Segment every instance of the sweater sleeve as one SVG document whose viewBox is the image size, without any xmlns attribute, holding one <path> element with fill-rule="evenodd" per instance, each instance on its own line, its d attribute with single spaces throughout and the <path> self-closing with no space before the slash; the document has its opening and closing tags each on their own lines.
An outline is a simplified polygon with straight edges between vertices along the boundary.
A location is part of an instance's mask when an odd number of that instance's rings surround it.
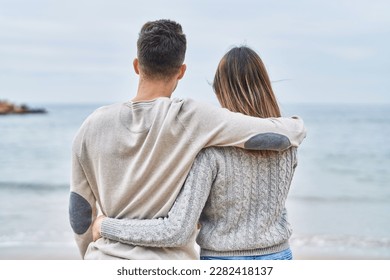
<svg viewBox="0 0 390 280">
<path fill-rule="evenodd" d="M 212 146 L 236 146 L 242 148 L 254 150 L 270 150 L 281 151 L 289 148 L 293 146 L 298 147 L 306 136 L 306 130 L 303 122 L 301 118 L 297 116 L 289 118 L 258 118 L 244 115 L 240 113 L 232 112 L 226 109 L 216 107 L 206 103 L 201 103 L 190 99 L 183 102 L 182 108 L 178 117 L 184 126 L 192 135 L 196 135 L 196 138 L 205 137 L 204 142 L 206 143 L 205 147 Z"/>
<path fill-rule="evenodd" d="M 207 200 L 212 184 L 217 173 L 215 164 L 210 162 L 213 157 L 210 153 L 200 152 L 195 160 L 182 189 L 179 194 L 167 217 L 147 220 L 125 219 L 121 219 L 107 218 L 102 221 L 101 230 L 101 235 L 106 238 L 122 242 L 140 246 L 157 247 L 179 247 L 188 244 L 190 238 L 196 226 L 203 208 Z"/>
<path fill-rule="evenodd" d="M 91 189 L 77 153 L 78 152 L 73 151 L 72 156 L 72 170 L 69 205 L 69 216 L 70 224 L 74 233 L 75 239 L 81 255 L 83 259 L 89 244 L 93 241 L 92 234 L 92 221 L 97 217 L 96 199 Z M 77 142 L 73 145 L 77 147 Z"/>
</svg>

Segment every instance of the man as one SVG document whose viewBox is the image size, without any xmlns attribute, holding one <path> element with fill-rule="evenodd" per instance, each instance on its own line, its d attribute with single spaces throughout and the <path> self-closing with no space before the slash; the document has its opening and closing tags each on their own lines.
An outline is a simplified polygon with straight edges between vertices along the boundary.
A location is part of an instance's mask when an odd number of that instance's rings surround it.
<svg viewBox="0 0 390 280">
<path fill-rule="evenodd" d="M 196 231 L 195 227 L 191 242 L 185 246 L 173 248 L 155 248 L 134 246 L 102 238 L 94 242 L 91 227 L 92 221 L 96 218 L 98 209 L 107 217 L 146 219 L 166 216 L 177 196 L 189 171 L 194 158 L 201 149 L 208 146 L 236 146 L 254 149 L 267 149 L 282 150 L 292 146 L 298 146 L 305 136 L 305 131 L 302 121 L 296 118 L 260 119 L 246 116 L 190 100 L 170 99 L 179 81 L 184 75 L 186 68 L 184 62 L 186 47 L 186 39 L 179 24 L 169 20 L 160 20 L 146 23 L 141 29 L 137 43 L 137 56 L 133 64 L 135 72 L 139 75 L 138 91 L 132 101 L 100 108 L 87 118 L 74 139 L 72 153 L 72 178 L 69 210 L 70 220 L 82 258 L 87 259 L 197 259 L 197 253 L 194 247 Z"/>
</svg>

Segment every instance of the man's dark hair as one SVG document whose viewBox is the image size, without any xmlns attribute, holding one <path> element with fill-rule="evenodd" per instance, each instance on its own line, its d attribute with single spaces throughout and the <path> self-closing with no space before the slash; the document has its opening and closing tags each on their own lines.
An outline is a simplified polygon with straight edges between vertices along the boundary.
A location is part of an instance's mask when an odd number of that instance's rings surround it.
<svg viewBox="0 0 390 280">
<path fill-rule="evenodd" d="M 162 19 L 145 23 L 141 29 L 137 43 L 137 54 L 141 70 L 149 77 L 158 78 L 165 78 L 170 77 L 177 72 L 184 61 L 186 49 L 186 37 L 182 30 L 181 25 L 173 21 Z"/>
</svg>

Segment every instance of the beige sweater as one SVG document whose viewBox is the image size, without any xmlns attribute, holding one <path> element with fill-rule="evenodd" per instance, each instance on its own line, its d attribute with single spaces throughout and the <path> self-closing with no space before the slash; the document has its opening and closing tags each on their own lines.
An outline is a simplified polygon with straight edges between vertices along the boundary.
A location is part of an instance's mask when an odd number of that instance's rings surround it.
<svg viewBox="0 0 390 280">
<path fill-rule="evenodd" d="M 69 209 L 70 220 L 81 255 L 86 259 L 193 259 L 198 257 L 194 248 L 195 238 L 195 228 L 189 243 L 180 247 L 168 248 L 154 248 L 129 245 L 103 238 L 92 243 L 91 223 L 96 216 L 98 207 L 105 216 L 116 218 L 148 219 L 166 216 L 177 196 L 196 156 L 202 148 L 210 146 L 235 146 L 253 149 L 265 149 L 284 150 L 292 146 L 298 146 L 305 137 L 305 129 L 302 121 L 298 118 L 260 119 L 246 116 L 206 104 L 184 99 L 159 98 L 148 102 L 128 102 L 100 108 L 87 118 L 74 139 L 72 157 L 72 173 Z"/>
</svg>

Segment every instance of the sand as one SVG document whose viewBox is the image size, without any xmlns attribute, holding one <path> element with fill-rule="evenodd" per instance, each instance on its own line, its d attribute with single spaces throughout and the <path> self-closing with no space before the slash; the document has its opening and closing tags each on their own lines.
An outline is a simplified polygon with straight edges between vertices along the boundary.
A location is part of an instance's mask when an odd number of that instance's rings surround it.
<svg viewBox="0 0 390 280">
<path fill-rule="evenodd" d="M 76 247 L 66 247 L 62 248 L 52 247 L 44 247 L 37 245 L 38 246 L 20 247 L 13 247 L 1 248 L 0 253 L 0 260 L 81 260 L 80 256 Z M 327 252 L 316 251 L 309 248 L 299 251 L 294 251 L 294 260 L 364 260 L 368 258 L 362 255 L 356 255 L 345 253 L 344 254 Z M 370 259 L 376 259 L 371 257 Z"/>
</svg>

